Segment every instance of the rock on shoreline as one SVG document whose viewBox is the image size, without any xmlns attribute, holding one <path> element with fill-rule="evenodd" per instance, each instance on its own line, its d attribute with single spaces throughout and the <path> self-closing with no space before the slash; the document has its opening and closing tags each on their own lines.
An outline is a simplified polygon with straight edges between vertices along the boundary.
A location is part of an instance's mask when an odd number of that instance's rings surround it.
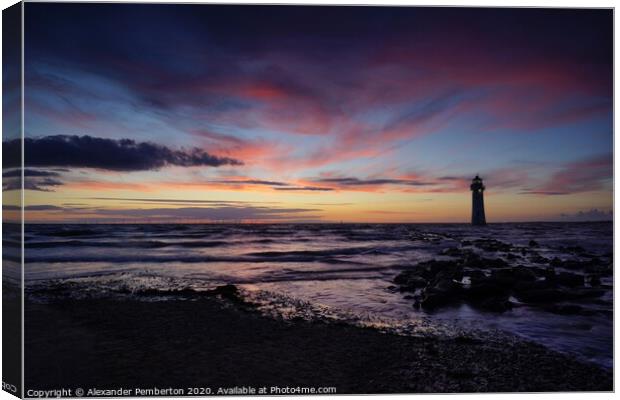
<svg viewBox="0 0 620 400">
<path fill-rule="evenodd" d="M 542 308 L 548 311 L 561 314 L 589 314 L 606 310 L 592 310 L 580 305 L 559 303 L 598 299 L 605 294 L 606 288 L 601 288 L 601 276 L 609 276 L 612 271 L 611 261 L 606 261 L 577 249 L 584 260 L 554 258 L 550 260 L 539 255 L 535 250 L 540 245 L 532 240 L 527 247 L 514 247 L 509 244 L 492 239 L 478 239 L 473 241 L 463 241 L 460 247 L 447 248 L 442 251 L 439 258 L 404 267 L 402 272 L 394 278 L 394 283 L 398 285 L 401 292 L 409 292 L 415 307 L 430 310 L 447 305 L 464 302 L 485 310 L 500 312 L 509 310 L 516 305 L 514 298 L 523 304 Z M 518 263 L 525 255 L 542 266 L 525 266 Z M 475 248 L 496 254 L 493 258 L 479 255 Z"/>
</svg>

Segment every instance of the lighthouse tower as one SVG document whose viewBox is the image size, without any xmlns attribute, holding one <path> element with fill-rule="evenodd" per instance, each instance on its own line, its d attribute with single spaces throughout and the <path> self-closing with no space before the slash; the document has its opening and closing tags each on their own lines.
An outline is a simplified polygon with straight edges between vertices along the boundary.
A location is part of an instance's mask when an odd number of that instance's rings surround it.
<svg viewBox="0 0 620 400">
<path fill-rule="evenodd" d="M 483 193 L 485 189 L 481 178 L 477 175 L 472 181 L 470 188 L 472 192 L 472 224 L 477 226 L 486 225 L 486 221 L 484 207 Z"/>
</svg>

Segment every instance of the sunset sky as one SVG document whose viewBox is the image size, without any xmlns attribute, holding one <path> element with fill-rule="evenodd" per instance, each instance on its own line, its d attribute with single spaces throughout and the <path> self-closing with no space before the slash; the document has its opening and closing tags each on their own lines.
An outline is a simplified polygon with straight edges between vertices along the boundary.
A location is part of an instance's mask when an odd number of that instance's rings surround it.
<svg viewBox="0 0 620 400">
<path fill-rule="evenodd" d="M 25 3 L 25 86 L 26 216 L 29 221 L 103 222 L 218 221 L 468 222 L 471 210 L 470 180 L 478 172 L 484 180 L 488 222 L 514 221 L 608 219 L 613 205 L 612 10 L 485 9 L 341 7 L 306 7 Z M 4 190 L 14 189 L 11 170 L 4 170 Z M 5 138 L 5 151 L 19 147 Z"/>
</svg>

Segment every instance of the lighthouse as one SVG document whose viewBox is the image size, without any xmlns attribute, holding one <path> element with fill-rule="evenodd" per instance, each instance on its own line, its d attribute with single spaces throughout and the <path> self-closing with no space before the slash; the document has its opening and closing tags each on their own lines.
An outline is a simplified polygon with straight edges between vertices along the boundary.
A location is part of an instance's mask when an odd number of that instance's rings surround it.
<svg viewBox="0 0 620 400">
<path fill-rule="evenodd" d="M 479 226 L 486 225 L 486 221 L 484 207 L 483 193 L 485 189 L 481 178 L 477 174 L 472 181 L 472 183 L 470 186 L 472 193 L 472 225 Z"/>
</svg>

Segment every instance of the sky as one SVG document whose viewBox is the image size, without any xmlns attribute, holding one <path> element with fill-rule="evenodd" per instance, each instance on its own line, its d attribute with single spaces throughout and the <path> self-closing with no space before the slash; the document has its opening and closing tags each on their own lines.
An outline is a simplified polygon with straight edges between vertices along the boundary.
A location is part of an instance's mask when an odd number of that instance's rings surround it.
<svg viewBox="0 0 620 400">
<path fill-rule="evenodd" d="M 486 213 L 488 222 L 610 219 L 613 205 L 613 25 L 612 10 L 267 6 L 25 3 L 25 157 L 26 219 L 35 222 L 468 222 L 471 216 L 470 180 L 478 173 L 484 180 Z M 19 141 L 4 135 L 4 191 L 16 190 L 20 185 L 17 175 Z"/>
</svg>

